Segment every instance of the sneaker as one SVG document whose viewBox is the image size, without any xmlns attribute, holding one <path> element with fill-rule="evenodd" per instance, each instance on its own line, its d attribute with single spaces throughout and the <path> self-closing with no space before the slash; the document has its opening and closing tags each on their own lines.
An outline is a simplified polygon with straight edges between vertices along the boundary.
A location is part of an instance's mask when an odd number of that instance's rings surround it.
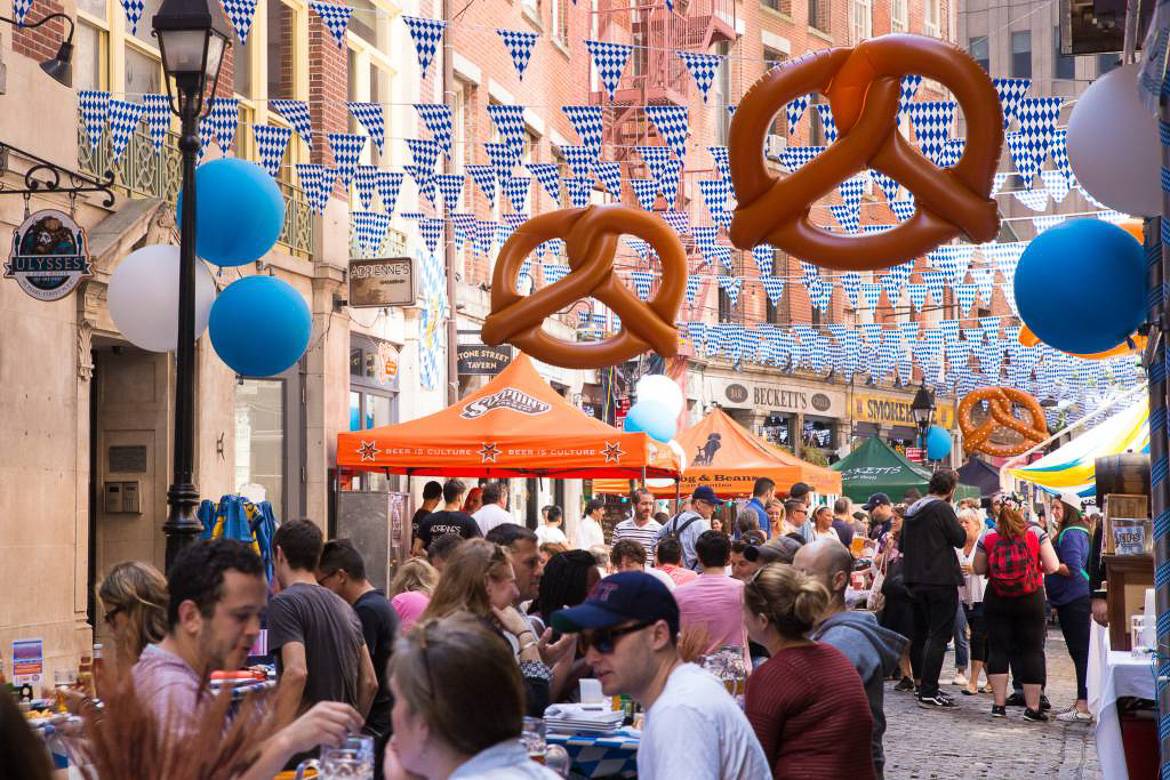
<svg viewBox="0 0 1170 780">
<path fill-rule="evenodd" d="M 1047 695 L 1041 694 L 1040 699 L 1040 707 L 1041 711 L 1047 711 L 1052 709 L 1052 705 L 1046 696 Z"/>
<path fill-rule="evenodd" d="M 925 708 L 952 708 L 956 706 L 955 702 L 951 699 L 941 694 L 937 694 L 933 696 L 918 696 L 918 706 Z"/>
<path fill-rule="evenodd" d="M 1078 722 L 1091 723 L 1093 720 L 1093 715 L 1087 712 L 1083 712 L 1073 707 L 1066 711 L 1055 716 L 1055 720 L 1062 722 Z"/>
<path fill-rule="evenodd" d="M 1047 715 L 1042 710 L 1033 710 L 1029 708 L 1025 708 L 1023 719 L 1034 722 L 1047 722 L 1049 719 Z"/>
<path fill-rule="evenodd" d="M 968 685 L 968 679 L 962 671 L 957 671 L 951 682 L 952 685 L 964 687 Z"/>
<path fill-rule="evenodd" d="M 1005 706 L 1016 707 L 1025 706 L 1025 701 L 1022 693 L 1013 693 L 1007 697 Z"/>
<path fill-rule="evenodd" d="M 991 709 L 991 717 L 996 718 L 1007 718 L 1006 708 L 1007 707 L 1003 706 L 993 705 Z"/>
<path fill-rule="evenodd" d="M 913 680 L 909 677 L 903 677 L 894 688 L 895 691 L 906 692 L 911 692 L 915 690 L 915 686 Z"/>
</svg>

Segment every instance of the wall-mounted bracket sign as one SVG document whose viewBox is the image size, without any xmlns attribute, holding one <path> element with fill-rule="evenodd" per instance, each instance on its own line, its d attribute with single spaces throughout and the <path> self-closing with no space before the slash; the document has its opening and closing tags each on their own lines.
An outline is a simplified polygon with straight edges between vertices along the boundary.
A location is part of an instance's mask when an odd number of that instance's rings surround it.
<svg viewBox="0 0 1170 780">
<path fill-rule="evenodd" d="M 412 259 L 408 257 L 370 259 L 351 259 L 349 266 L 349 294 L 348 305 L 352 308 L 380 308 L 390 306 L 413 306 L 417 299 L 417 282 Z"/>
<path fill-rule="evenodd" d="M 56 301 L 70 294 L 83 279 L 92 275 L 86 233 L 71 216 L 55 209 L 46 209 L 29 214 L 14 231 L 9 259 L 5 267 L 5 278 L 14 278 L 27 294 L 41 301 Z"/>
</svg>

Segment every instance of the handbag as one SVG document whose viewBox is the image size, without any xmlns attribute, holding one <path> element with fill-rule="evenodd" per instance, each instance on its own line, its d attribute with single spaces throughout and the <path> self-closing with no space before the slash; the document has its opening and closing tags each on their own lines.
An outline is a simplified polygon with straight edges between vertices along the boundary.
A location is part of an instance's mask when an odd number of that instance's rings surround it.
<svg viewBox="0 0 1170 780">
<path fill-rule="evenodd" d="M 883 589 L 888 565 L 889 551 L 887 550 L 884 556 L 881 564 L 874 576 L 868 598 L 866 603 L 867 609 L 875 613 L 880 613 L 885 605 L 885 596 Z"/>
</svg>

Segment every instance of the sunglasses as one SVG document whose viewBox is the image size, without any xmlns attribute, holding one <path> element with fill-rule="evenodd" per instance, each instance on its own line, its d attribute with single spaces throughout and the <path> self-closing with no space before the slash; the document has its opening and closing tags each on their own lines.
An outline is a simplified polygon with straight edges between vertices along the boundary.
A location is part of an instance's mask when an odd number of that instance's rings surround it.
<svg viewBox="0 0 1170 780">
<path fill-rule="evenodd" d="M 614 651 L 617 640 L 626 635 L 642 630 L 655 624 L 657 620 L 643 622 L 630 626 L 619 628 L 605 628 L 581 633 L 578 638 L 578 644 L 580 652 L 583 656 L 591 647 L 601 654 L 606 655 L 610 654 Z"/>
</svg>

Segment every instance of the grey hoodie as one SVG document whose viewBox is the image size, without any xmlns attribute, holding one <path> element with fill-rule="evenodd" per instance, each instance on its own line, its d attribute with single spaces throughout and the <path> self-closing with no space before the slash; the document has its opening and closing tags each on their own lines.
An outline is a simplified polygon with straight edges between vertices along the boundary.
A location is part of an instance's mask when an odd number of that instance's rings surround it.
<svg viewBox="0 0 1170 780">
<path fill-rule="evenodd" d="M 909 640 L 897 633 L 879 625 L 873 612 L 845 611 L 833 615 L 820 624 L 810 635 L 810 639 L 833 646 L 847 656 L 862 679 L 873 717 L 872 748 L 875 773 L 879 779 L 883 776 L 884 761 L 883 738 L 886 727 L 884 712 L 884 680 L 895 671 L 902 652 Z"/>
</svg>

